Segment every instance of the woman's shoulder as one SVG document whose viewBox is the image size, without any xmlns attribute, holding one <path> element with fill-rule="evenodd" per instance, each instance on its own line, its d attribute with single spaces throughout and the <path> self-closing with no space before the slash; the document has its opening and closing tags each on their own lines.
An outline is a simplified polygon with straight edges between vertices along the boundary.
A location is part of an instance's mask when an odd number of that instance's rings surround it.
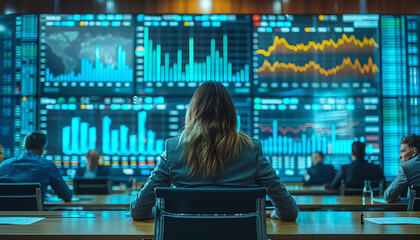
<svg viewBox="0 0 420 240">
<path fill-rule="evenodd" d="M 179 137 L 171 137 L 173 138 L 168 138 L 165 143 L 165 146 L 166 150 L 172 149 L 176 149 L 180 145 L 179 142 Z"/>
<path fill-rule="evenodd" d="M 259 151 L 260 147 L 261 149 L 261 145 L 262 145 L 260 140 L 255 138 L 249 137 L 249 140 L 250 138 L 252 144 L 251 145 L 245 141 L 242 142 L 243 146 L 245 146 L 246 149 L 253 151 Z"/>
</svg>

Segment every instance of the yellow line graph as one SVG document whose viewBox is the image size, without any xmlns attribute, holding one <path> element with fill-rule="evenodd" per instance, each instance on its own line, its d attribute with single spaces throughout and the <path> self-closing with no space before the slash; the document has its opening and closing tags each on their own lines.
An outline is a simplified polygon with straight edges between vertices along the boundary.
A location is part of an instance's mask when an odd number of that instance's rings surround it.
<svg viewBox="0 0 420 240">
<path fill-rule="evenodd" d="M 359 60 L 355 59 L 354 64 L 349 56 L 348 58 L 344 58 L 341 64 L 329 69 L 322 68 L 321 66 L 313 61 L 309 61 L 309 62 L 302 66 L 297 66 L 296 64 L 290 63 L 276 62 L 271 65 L 266 59 L 263 64 L 257 71 L 259 73 L 271 72 L 274 73 L 282 73 L 290 71 L 297 72 L 307 72 L 311 70 L 328 77 L 328 76 L 339 73 L 346 73 L 351 70 L 354 75 L 354 70 L 358 70 L 362 74 L 374 74 L 379 71 L 378 66 L 374 64 L 370 56 L 367 63 L 362 66 Z"/>
<path fill-rule="evenodd" d="M 294 52 L 303 51 L 307 52 L 310 51 L 329 51 L 336 50 L 340 48 L 345 48 L 342 50 L 349 51 L 355 51 L 354 47 L 369 51 L 374 49 L 372 48 L 378 48 L 378 45 L 375 41 L 373 37 L 368 39 L 369 38 L 364 37 L 363 40 L 356 39 L 356 38 L 353 34 L 349 37 L 345 34 L 335 42 L 333 39 L 325 40 L 321 42 L 309 41 L 307 45 L 301 43 L 294 45 L 290 45 L 285 38 L 280 38 L 277 36 L 274 37 L 273 45 L 268 48 L 268 50 L 260 49 L 256 50 L 257 54 L 261 54 L 265 56 L 270 56 L 273 52 L 276 53 Z"/>
</svg>

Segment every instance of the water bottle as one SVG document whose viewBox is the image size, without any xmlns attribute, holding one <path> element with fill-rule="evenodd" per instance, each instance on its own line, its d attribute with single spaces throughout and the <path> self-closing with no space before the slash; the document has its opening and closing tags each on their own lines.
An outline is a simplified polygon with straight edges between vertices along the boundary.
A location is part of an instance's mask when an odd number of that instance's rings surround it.
<svg viewBox="0 0 420 240">
<path fill-rule="evenodd" d="M 367 180 L 365 180 L 365 182 L 363 190 L 363 205 L 368 204 L 373 204 L 373 194 L 371 186 L 371 181 Z"/>
</svg>

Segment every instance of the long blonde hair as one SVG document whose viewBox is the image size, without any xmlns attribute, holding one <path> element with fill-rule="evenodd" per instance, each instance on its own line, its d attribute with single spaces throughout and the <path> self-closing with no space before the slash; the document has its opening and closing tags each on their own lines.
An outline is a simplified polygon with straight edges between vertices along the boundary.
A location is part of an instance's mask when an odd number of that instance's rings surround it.
<svg viewBox="0 0 420 240">
<path fill-rule="evenodd" d="M 246 147 L 253 148 L 253 141 L 245 134 L 238 132 L 237 127 L 237 119 L 235 106 L 229 94 L 224 86 L 218 82 L 204 82 L 195 92 L 191 100 L 186 113 L 185 127 L 180 136 L 180 142 L 183 146 L 182 156 L 186 165 L 190 168 L 189 173 L 190 176 L 200 176 L 204 178 L 213 177 L 222 171 L 226 164 L 236 158 L 241 151 L 242 143 L 244 143 Z"/>
</svg>

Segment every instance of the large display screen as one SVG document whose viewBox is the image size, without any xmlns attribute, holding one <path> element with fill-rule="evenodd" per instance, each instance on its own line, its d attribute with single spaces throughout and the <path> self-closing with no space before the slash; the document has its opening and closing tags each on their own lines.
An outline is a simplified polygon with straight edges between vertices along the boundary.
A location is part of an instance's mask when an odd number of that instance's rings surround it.
<svg viewBox="0 0 420 240">
<path fill-rule="evenodd" d="M 252 54 L 251 43 L 251 19 L 249 15 L 138 15 L 136 29 L 137 44 L 135 54 L 139 68 L 136 72 L 137 94 L 191 95 L 200 82 L 209 81 L 220 81 L 227 87 L 231 94 L 249 94 L 251 81 L 250 72 Z"/>
<path fill-rule="evenodd" d="M 35 15 L 0 15 L 0 74 L 0 95 L 36 95 L 37 69 L 37 56 L 38 24 L 38 17 Z"/>
<path fill-rule="evenodd" d="M 285 96 L 289 95 L 330 96 L 355 95 L 378 95 L 380 82 L 379 55 L 379 15 L 328 15 L 310 16 L 288 15 L 254 15 L 254 39 L 253 43 L 254 53 L 254 77 L 258 94 L 267 94 Z"/>
<path fill-rule="evenodd" d="M 367 144 L 367 160 L 382 166 L 387 180 L 391 180 L 398 174 L 400 139 L 410 134 L 420 134 L 420 116 L 418 104 L 420 96 L 419 49 L 420 15 L 269 15 L 263 14 L 247 15 L 221 14 L 217 15 L 145 14 L 78 14 L 0 15 L 0 142 L 5 148 L 6 158 L 20 154 L 23 136 L 33 130 L 40 130 L 48 134 L 47 158 L 63 169 L 85 167 L 85 153 L 93 148 L 101 154 L 100 162 L 111 167 L 114 176 L 120 173 L 146 177 L 154 167 L 159 156 L 164 150 L 164 139 L 177 135 L 184 125 L 185 111 L 196 88 L 204 81 L 218 81 L 226 86 L 237 107 L 240 130 L 262 141 L 264 152 L 284 181 L 300 181 L 307 167 L 311 166 L 310 154 L 318 150 L 326 154 L 326 163 L 339 167 L 350 162 L 351 143 L 358 140 Z"/>
<path fill-rule="evenodd" d="M 378 97 L 330 97 L 316 98 L 294 97 L 292 98 L 254 98 L 254 121 L 253 133 L 255 137 L 261 139 L 263 146 L 263 151 L 271 161 L 278 174 L 285 177 L 293 177 L 300 182 L 301 177 L 312 164 L 310 155 L 315 152 L 323 152 L 326 157 L 325 164 L 331 164 L 338 169 L 341 165 L 351 163 L 351 146 L 354 141 L 366 142 L 367 161 L 380 165 L 380 131 L 381 127 L 380 120 L 380 103 Z"/>
<path fill-rule="evenodd" d="M 71 95 L 102 94 L 112 94 L 117 95 L 133 93 L 133 53 L 134 29 L 132 25 L 132 16 L 125 14 L 95 15 L 91 14 L 83 15 L 40 15 L 40 86 L 41 94 Z"/>
<path fill-rule="evenodd" d="M 40 126 L 42 131 L 55 141 L 49 143 L 46 153 L 47 158 L 54 161 L 58 167 L 67 168 L 85 167 L 85 154 L 90 150 L 97 150 L 101 156 L 101 163 L 114 168 L 126 168 L 139 169 L 141 175 L 148 176 L 151 170 L 155 167 L 156 161 L 164 151 L 164 143 L 167 138 L 177 136 L 184 124 L 186 110 L 190 99 L 183 97 L 143 97 L 135 96 L 133 97 L 60 97 L 56 98 L 44 97 L 40 98 Z M 238 111 L 239 129 L 249 134 L 251 129 L 251 97 L 242 99 L 235 99 Z"/>
</svg>

